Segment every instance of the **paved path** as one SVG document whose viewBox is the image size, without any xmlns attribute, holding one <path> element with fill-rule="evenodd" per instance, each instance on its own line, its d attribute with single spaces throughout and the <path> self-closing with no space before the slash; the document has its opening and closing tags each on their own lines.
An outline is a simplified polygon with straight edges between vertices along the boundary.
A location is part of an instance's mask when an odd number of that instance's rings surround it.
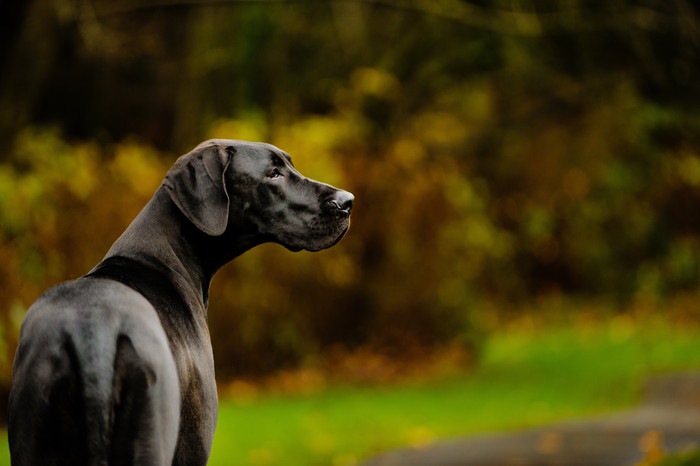
<svg viewBox="0 0 700 466">
<path fill-rule="evenodd" d="M 423 449 L 405 449 L 384 454 L 365 462 L 361 466 L 631 466 L 640 463 L 646 456 L 663 449 L 668 452 L 682 450 L 693 446 L 700 447 L 700 373 L 686 373 L 660 378 L 649 383 L 643 403 L 636 408 L 621 413 L 583 420 L 560 423 L 514 433 L 481 436 L 442 442 Z"/>
</svg>

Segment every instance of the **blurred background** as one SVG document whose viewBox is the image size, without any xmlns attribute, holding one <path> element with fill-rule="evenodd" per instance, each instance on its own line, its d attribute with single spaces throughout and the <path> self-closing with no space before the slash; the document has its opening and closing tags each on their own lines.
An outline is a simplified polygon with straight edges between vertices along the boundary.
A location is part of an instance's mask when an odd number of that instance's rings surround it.
<svg viewBox="0 0 700 466">
<path fill-rule="evenodd" d="M 269 142 L 289 152 L 302 173 L 353 192 L 357 198 L 350 233 L 337 247 L 322 253 L 292 253 L 273 245 L 256 248 L 222 270 L 214 281 L 209 316 L 219 384 L 234 395 L 256 393 L 259 386 L 314 386 L 338 383 L 390 385 L 446 366 L 468 372 L 483 363 L 489 342 L 514 320 L 535 328 L 548 318 L 575 327 L 582 322 L 623 322 L 630 329 L 643 318 L 691 328 L 700 317 L 697 301 L 700 267 L 700 7 L 687 0 L 493 0 L 238 1 L 234 0 L 30 0 L 0 4 L 0 392 L 7 394 L 19 327 L 28 306 L 49 286 L 89 272 L 151 196 L 175 158 L 211 136 Z"/>
</svg>

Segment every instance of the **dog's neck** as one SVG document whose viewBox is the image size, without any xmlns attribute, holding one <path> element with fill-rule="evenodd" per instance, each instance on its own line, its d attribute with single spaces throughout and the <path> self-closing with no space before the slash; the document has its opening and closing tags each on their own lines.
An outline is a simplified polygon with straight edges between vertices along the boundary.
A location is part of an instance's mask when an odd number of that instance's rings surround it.
<svg viewBox="0 0 700 466">
<path fill-rule="evenodd" d="M 208 303 L 208 292 L 212 277 L 219 268 L 242 253 L 266 241 L 260 235 L 230 225 L 221 237 L 211 237 L 198 230 L 177 208 L 166 191 L 161 187 L 156 192 L 154 196 L 109 250 L 104 259 L 117 256 L 125 257 L 157 270 L 166 269 L 172 273 L 172 278 L 183 293 L 183 297 L 191 309 L 199 309 L 205 313 Z"/>
</svg>

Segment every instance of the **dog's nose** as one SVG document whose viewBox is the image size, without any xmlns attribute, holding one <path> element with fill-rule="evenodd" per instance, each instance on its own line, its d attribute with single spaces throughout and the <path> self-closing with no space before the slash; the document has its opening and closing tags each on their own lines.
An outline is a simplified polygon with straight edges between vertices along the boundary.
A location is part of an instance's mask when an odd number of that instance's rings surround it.
<svg viewBox="0 0 700 466">
<path fill-rule="evenodd" d="M 349 216 L 352 210 L 353 203 L 354 199 L 354 195 L 346 191 L 338 190 L 329 201 L 329 204 L 336 209 L 337 209 L 340 214 Z"/>
</svg>

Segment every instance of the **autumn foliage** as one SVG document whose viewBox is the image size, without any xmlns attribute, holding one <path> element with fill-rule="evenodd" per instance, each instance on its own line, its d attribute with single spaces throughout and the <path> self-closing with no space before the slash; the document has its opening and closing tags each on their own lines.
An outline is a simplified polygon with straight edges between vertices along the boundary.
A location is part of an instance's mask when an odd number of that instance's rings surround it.
<svg viewBox="0 0 700 466">
<path fill-rule="evenodd" d="M 333 356 L 415 360 L 440 349 L 459 348 L 474 361 L 492 309 L 504 312 L 540 295 L 605 300 L 623 306 L 636 301 L 655 302 L 695 290 L 700 274 L 700 130 L 698 74 L 699 33 L 696 8 L 685 2 L 523 2 L 447 2 L 440 12 L 427 2 L 229 3 L 141 8 L 124 2 L 94 1 L 90 10 L 64 2 L 34 0 L 8 11 L 18 23 L 3 32 L 13 46 L 0 56 L 5 73 L 0 78 L 0 341 L 0 385 L 8 386 L 19 325 L 28 306 L 49 285 L 87 273 L 150 197 L 174 159 L 205 138 L 220 137 L 268 141 L 288 151 L 302 173 L 354 192 L 356 201 L 351 232 L 339 246 L 326 252 L 293 254 L 278 246 L 262 246 L 238 259 L 217 275 L 211 295 L 210 322 L 219 376 L 227 379 L 304 365 L 321 367 Z"/>
</svg>

